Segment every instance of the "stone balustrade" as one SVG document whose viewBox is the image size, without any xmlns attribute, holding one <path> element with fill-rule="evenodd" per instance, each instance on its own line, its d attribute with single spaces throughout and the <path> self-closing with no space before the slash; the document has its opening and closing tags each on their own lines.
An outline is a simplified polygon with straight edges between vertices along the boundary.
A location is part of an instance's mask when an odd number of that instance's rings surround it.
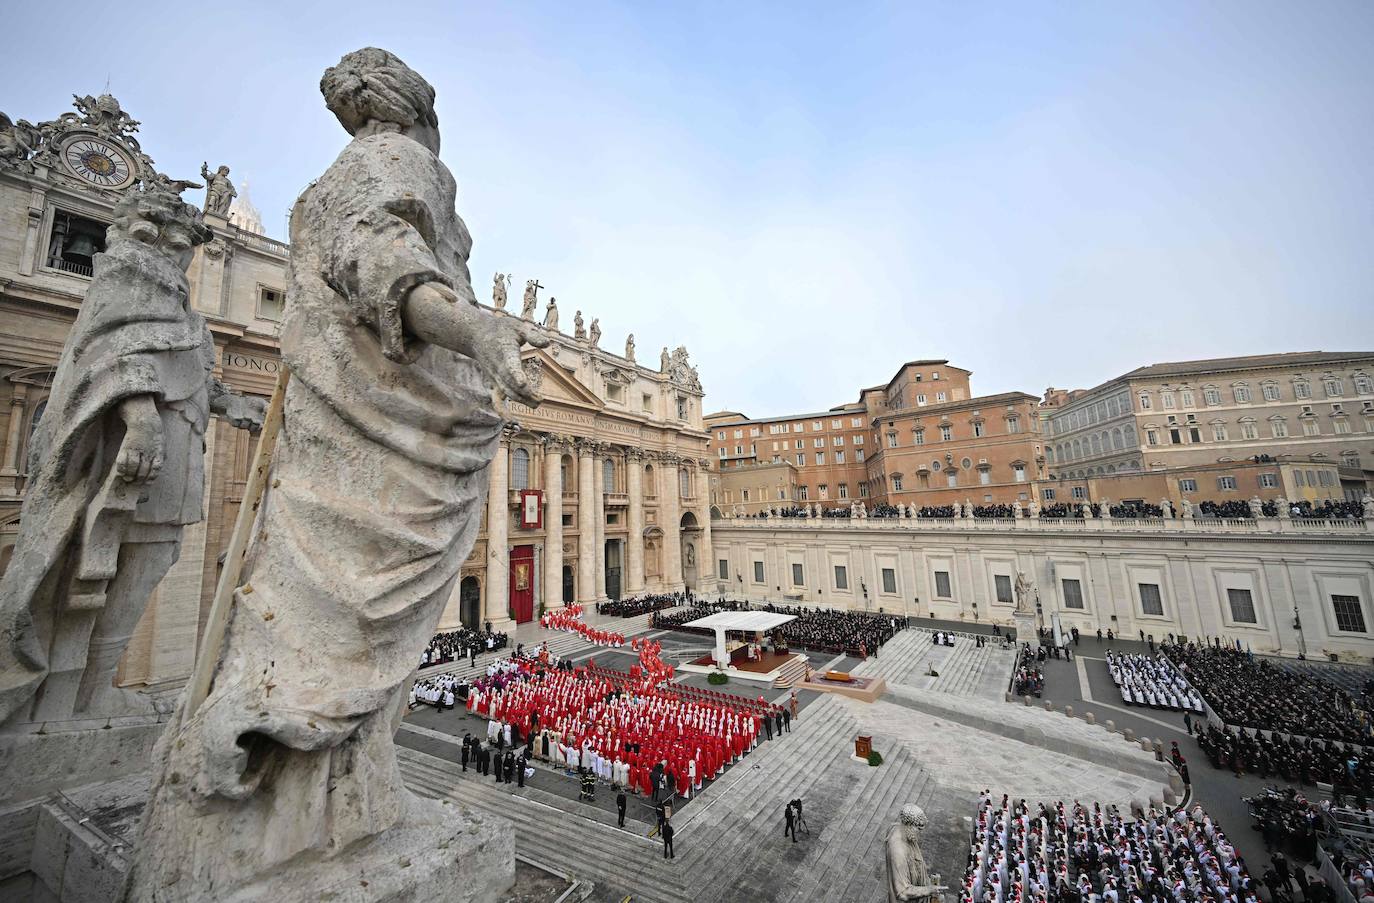
<svg viewBox="0 0 1374 903">
<path fill-rule="evenodd" d="M 1276 517 L 1248 518 L 972 518 L 819 518 L 794 517 L 751 518 L 726 518 L 721 525 L 736 529 L 776 530 L 781 529 L 903 531 L 1006 531 L 1144 533 L 1187 534 L 1282 534 L 1301 533 L 1374 534 L 1374 520 L 1293 519 Z"/>
</svg>

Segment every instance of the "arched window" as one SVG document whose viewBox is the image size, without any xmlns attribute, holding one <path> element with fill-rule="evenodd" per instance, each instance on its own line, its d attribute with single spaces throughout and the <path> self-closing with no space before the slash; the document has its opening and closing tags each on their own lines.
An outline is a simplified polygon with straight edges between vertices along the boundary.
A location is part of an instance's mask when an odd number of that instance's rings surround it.
<svg viewBox="0 0 1374 903">
<path fill-rule="evenodd" d="M 1102 450 L 1100 437 L 1096 434 L 1091 437 L 1091 450 L 1093 455 L 1099 455 Z"/>
<path fill-rule="evenodd" d="M 603 492 L 615 492 L 615 469 L 613 461 L 609 459 L 605 459 L 602 463 L 602 471 Z"/>
<path fill-rule="evenodd" d="M 560 478 L 564 493 L 572 491 L 575 487 L 571 487 L 569 481 L 571 458 L 566 455 L 562 455 L 560 462 Z"/>
<path fill-rule="evenodd" d="M 691 496 L 690 489 L 691 475 L 686 468 L 679 468 L 679 489 L 681 498 L 687 498 Z"/>
<path fill-rule="evenodd" d="M 521 448 L 516 448 L 512 455 L 512 462 L 510 486 L 514 489 L 529 489 L 529 472 L 530 456 L 528 450 Z"/>
<path fill-rule="evenodd" d="M 1115 450 L 1120 450 L 1124 448 L 1124 441 L 1122 431 L 1119 427 L 1112 430 L 1112 448 Z"/>
</svg>

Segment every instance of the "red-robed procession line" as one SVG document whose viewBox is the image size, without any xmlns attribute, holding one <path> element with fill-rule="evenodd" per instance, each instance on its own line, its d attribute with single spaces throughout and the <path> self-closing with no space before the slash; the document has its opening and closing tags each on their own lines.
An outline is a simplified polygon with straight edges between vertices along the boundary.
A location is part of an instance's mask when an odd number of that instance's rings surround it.
<svg viewBox="0 0 1374 903">
<path fill-rule="evenodd" d="M 669 685 L 675 670 L 660 659 L 661 643 L 634 638 L 631 645 L 639 655 L 628 676 L 602 668 L 591 661 L 570 671 L 549 669 L 547 652 L 541 650 L 538 662 L 515 659 L 515 671 L 478 679 L 469 694 L 467 710 L 486 718 L 516 725 L 533 748 L 542 751 L 540 736 L 530 736 L 537 715 L 538 729 L 552 732 L 551 742 L 560 744 L 564 761 L 587 750 L 628 765 L 628 786 L 646 795 L 653 794 L 650 773 L 654 765 L 664 763 L 678 795 L 685 796 L 745 754 L 755 745 L 763 714 L 773 709 L 745 699 L 734 705 L 723 693 L 703 700 L 682 699 Z M 591 642 L 611 646 L 624 645 L 623 635 L 593 629 L 581 620 L 581 606 L 541 616 L 541 627 L 580 633 Z"/>
</svg>

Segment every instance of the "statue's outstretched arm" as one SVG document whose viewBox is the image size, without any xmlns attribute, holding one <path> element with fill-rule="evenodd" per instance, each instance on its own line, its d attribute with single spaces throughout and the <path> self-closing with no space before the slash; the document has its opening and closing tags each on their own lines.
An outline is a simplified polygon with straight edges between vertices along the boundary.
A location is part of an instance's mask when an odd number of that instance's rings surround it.
<svg viewBox="0 0 1374 903">
<path fill-rule="evenodd" d="M 212 379 L 209 388 L 209 396 L 210 410 L 230 421 L 233 426 L 240 429 L 246 429 L 256 432 L 261 429 L 266 409 L 266 401 L 257 397 L 244 395 L 235 391 L 218 379 Z"/>
</svg>

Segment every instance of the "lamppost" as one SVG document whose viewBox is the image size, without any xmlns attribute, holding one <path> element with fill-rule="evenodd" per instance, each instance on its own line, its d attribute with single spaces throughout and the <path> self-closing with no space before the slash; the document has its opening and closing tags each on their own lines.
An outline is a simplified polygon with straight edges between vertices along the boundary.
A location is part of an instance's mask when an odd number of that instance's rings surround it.
<svg viewBox="0 0 1374 903">
<path fill-rule="evenodd" d="M 1306 647 L 1298 607 L 1295 603 L 1294 610 L 1294 627 L 1297 632 L 1298 639 L 1299 655 L 1299 660 L 1305 660 L 1306 656 Z"/>
</svg>

